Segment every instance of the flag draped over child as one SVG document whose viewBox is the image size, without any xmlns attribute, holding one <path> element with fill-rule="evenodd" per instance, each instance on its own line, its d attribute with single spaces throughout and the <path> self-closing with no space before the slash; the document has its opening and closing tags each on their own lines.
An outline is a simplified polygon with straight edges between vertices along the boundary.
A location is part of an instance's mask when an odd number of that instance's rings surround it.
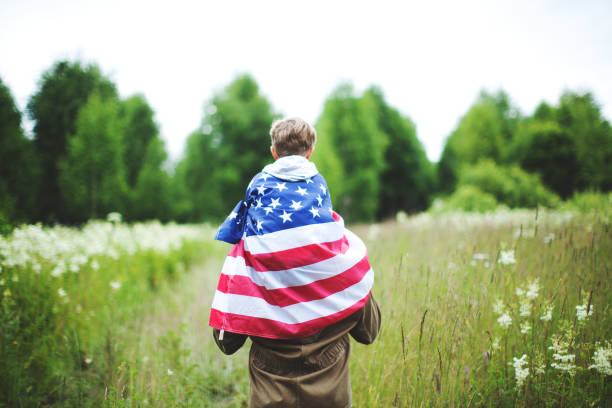
<svg viewBox="0 0 612 408">
<path fill-rule="evenodd" d="M 285 339 L 307 336 L 343 319 L 363 307 L 369 296 L 374 278 L 374 273 L 369 264 L 365 245 L 357 236 L 345 228 L 342 218 L 333 211 L 325 179 L 319 174 L 296 181 L 287 181 L 269 174 L 265 170 L 254 177 L 247 189 L 245 200 L 239 203 L 220 227 L 215 239 L 234 244 L 225 261 L 213 301 L 209 325 L 220 330 L 268 338 Z"/>
</svg>

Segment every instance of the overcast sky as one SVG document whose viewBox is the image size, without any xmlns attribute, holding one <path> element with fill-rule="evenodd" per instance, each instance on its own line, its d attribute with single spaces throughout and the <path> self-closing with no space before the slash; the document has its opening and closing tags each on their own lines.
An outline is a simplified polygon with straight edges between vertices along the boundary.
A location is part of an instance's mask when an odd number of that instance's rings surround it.
<svg viewBox="0 0 612 408">
<path fill-rule="evenodd" d="M 388 102 L 413 120 L 430 159 L 438 160 L 446 137 L 474 101 L 480 89 L 495 91 L 503 87 L 524 114 L 530 114 L 540 101 L 556 103 L 564 89 L 592 91 L 608 119 L 612 118 L 612 1 L 420 1 L 246 1 L 168 1 L 0 0 L 0 77 L 8 85 L 22 112 L 42 75 L 58 59 L 69 58 L 96 63 L 115 82 L 122 97 L 142 92 L 153 108 L 172 159 L 177 159 L 182 153 L 187 135 L 199 126 L 205 103 L 239 73 L 251 73 L 278 112 L 315 122 L 321 112 L 324 100 L 341 81 L 351 81 L 359 92 L 374 83 L 383 89 Z"/>
</svg>

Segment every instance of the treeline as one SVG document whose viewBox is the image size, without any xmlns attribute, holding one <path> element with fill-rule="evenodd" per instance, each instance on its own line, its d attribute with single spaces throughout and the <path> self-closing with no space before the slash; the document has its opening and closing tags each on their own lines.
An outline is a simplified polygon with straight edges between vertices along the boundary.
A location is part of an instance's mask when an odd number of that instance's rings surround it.
<svg viewBox="0 0 612 408">
<path fill-rule="evenodd" d="M 22 116 L 6 86 L 0 81 L 0 225 L 33 222 L 77 224 L 117 210 L 128 221 L 151 219 L 184 222 L 222 219 L 243 194 L 249 178 L 270 161 L 268 132 L 271 122 L 280 116 L 249 75 L 240 76 L 207 102 L 201 124 L 188 138 L 182 159 L 174 166 L 170 165 L 153 111 L 142 94 L 120 99 L 115 85 L 96 66 L 61 60 L 45 72 L 27 105 L 26 114 L 34 123 L 32 139 L 25 136 L 21 124 Z M 368 221 L 388 217 L 399 211 L 414 212 L 429 208 L 434 197 L 444 196 L 448 205 L 475 210 L 489 209 L 501 204 L 513 207 L 551 206 L 580 190 L 612 190 L 612 129 L 591 94 L 566 92 L 555 107 L 542 103 L 531 116 L 523 116 L 503 91 L 495 94 L 482 93 L 448 138 L 439 163 L 429 163 L 413 122 L 386 102 L 380 89 L 373 87 L 358 95 L 349 84 L 342 84 L 330 94 L 316 123 L 318 140 L 313 159 L 328 182 L 335 207 L 350 221 Z"/>
</svg>

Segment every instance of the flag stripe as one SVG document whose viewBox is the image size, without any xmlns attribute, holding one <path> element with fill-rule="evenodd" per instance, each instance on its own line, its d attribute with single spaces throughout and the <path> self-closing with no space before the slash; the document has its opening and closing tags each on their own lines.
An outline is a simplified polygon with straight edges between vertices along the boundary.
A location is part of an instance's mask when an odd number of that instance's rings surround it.
<svg viewBox="0 0 612 408">
<path fill-rule="evenodd" d="M 210 326 L 219 329 L 224 328 L 224 321 L 228 320 L 232 321 L 232 326 L 231 331 L 236 333 L 276 339 L 287 339 L 299 337 L 304 337 L 315 333 L 336 322 L 341 320 L 359 310 L 364 306 L 371 292 L 367 292 L 366 296 L 347 308 L 338 312 L 303 322 L 290 324 L 271 319 L 256 317 L 246 317 L 240 314 L 224 313 L 213 308 L 210 317 Z"/>
<path fill-rule="evenodd" d="M 345 289 L 359 282 L 370 269 L 370 266 L 366 255 L 357 264 L 341 273 L 326 279 L 322 279 L 305 285 L 269 290 L 262 286 L 257 285 L 248 276 L 235 276 L 221 275 L 217 289 L 221 292 L 226 293 L 256 297 L 263 299 L 269 304 L 283 307 L 302 302 L 307 302 L 312 300 L 321 299 L 334 293 Z"/>
<path fill-rule="evenodd" d="M 333 213 L 335 222 L 329 222 L 306 225 L 264 234 L 247 236 L 244 239 L 244 247 L 252 254 L 257 254 L 277 252 L 307 245 L 321 243 L 336 241 L 344 235 L 344 225 L 342 219 L 338 218 L 337 214 Z"/>
<path fill-rule="evenodd" d="M 344 254 L 340 254 L 332 258 L 297 268 L 285 270 L 260 272 L 246 266 L 244 258 L 240 257 L 227 257 L 222 270 L 222 274 L 236 276 L 248 276 L 256 285 L 264 287 L 267 289 L 275 289 L 288 287 L 305 285 L 332 276 L 352 267 L 364 257 L 367 253 L 366 248 L 362 241 L 354 234 L 346 229 L 346 236 L 349 243 L 349 248 Z"/>
<path fill-rule="evenodd" d="M 334 257 L 338 254 L 343 254 L 349 249 L 349 244 L 345 235 L 342 238 L 336 241 L 318 244 L 313 244 L 291 249 L 270 253 L 252 254 L 244 249 L 244 241 L 242 240 L 232 248 L 228 256 L 233 257 L 241 257 L 245 259 L 245 265 L 261 272 L 268 271 L 276 271 L 290 269 L 311 264 Z"/>
<path fill-rule="evenodd" d="M 371 268 L 359 282 L 341 291 L 332 294 L 324 298 L 290 305 L 283 307 L 268 304 L 263 298 L 224 293 L 217 290 L 213 300 L 212 308 L 222 312 L 247 316 L 274 320 L 284 323 L 291 324 L 300 323 L 336 313 L 336 312 L 350 307 L 362 297 L 364 293 L 369 292 L 375 276 Z"/>
</svg>

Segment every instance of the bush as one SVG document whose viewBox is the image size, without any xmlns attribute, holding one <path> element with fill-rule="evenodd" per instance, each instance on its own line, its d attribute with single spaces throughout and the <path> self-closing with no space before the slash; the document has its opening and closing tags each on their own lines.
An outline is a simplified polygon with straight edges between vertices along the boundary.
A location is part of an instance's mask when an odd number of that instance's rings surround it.
<svg viewBox="0 0 612 408">
<path fill-rule="evenodd" d="M 494 196 L 488 193 L 482 191 L 476 187 L 468 185 L 460 186 L 441 206 L 437 207 L 443 211 L 458 210 L 483 213 L 494 210 L 498 207 L 498 203 Z"/>
<path fill-rule="evenodd" d="M 507 167 L 498 166 L 492 160 L 484 160 L 475 165 L 464 168 L 461 172 L 458 185 L 475 187 L 481 191 L 490 194 L 500 203 L 506 204 L 510 207 L 523 207 L 532 208 L 541 205 L 554 208 L 560 201 L 557 195 L 544 187 L 537 175 L 527 173 L 516 165 Z"/>
<path fill-rule="evenodd" d="M 612 206 L 612 193 L 586 192 L 581 193 L 575 193 L 572 198 L 564 203 L 560 208 L 571 210 L 573 210 L 585 213 L 590 212 L 594 212 L 609 213 Z"/>
</svg>

